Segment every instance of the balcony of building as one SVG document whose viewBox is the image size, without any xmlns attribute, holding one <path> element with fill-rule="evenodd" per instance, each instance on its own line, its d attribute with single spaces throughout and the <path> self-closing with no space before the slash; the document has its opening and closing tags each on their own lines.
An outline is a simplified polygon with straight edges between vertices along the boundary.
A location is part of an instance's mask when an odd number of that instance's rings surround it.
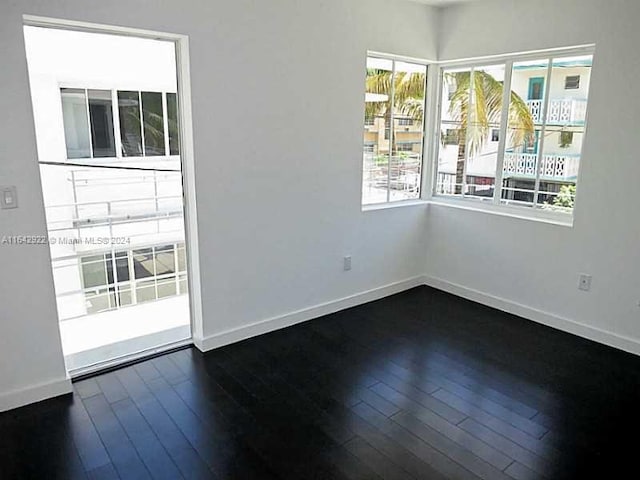
<svg viewBox="0 0 640 480">
<path fill-rule="evenodd" d="M 155 348 L 178 339 L 189 339 L 190 329 L 181 179 L 180 172 L 144 171 L 117 171 L 98 169 L 76 170 L 68 171 L 63 177 L 72 202 L 47 205 L 46 210 L 59 319 L 67 367 L 72 371 L 88 367 L 104 358 L 114 358 Z"/>
<path fill-rule="evenodd" d="M 541 156 L 540 174 L 540 178 L 556 181 L 571 181 L 575 182 L 578 174 L 580 159 L 578 155 L 546 154 Z M 503 165 L 503 178 L 513 177 L 536 178 L 536 168 L 538 161 L 538 154 L 506 152 Z"/>
<path fill-rule="evenodd" d="M 587 99 L 564 98 L 566 99 L 550 99 L 546 122 L 550 125 L 584 125 L 586 118 Z M 543 119 L 544 100 L 525 100 L 535 124 L 541 124 Z"/>
</svg>

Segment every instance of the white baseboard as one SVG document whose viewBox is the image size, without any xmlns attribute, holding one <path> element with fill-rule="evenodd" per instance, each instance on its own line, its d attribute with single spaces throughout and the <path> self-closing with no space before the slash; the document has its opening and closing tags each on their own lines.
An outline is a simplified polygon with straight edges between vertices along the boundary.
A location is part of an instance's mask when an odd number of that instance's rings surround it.
<svg viewBox="0 0 640 480">
<path fill-rule="evenodd" d="M 193 341 L 197 348 L 204 352 L 249 338 L 276 330 L 365 303 L 413 288 L 424 284 L 424 276 L 417 276 L 380 287 L 292 312 L 279 316 L 273 317 L 239 327 L 223 331 L 200 339 L 194 337 Z"/>
<path fill-rule="evenodd" d="M 65 378 L 31 386 L 26 388 L 5 393 L 0 396 L 0 412 L 9 410 L 32 403 L 72 392 L 71 379 Z"/>
<path fill-rule="evenodd" d="M 600 343 L 640 356 L 640 342 L 632 338 L 607 331 L 531 307 L 499 297 L 444 280 L 436 277 L 424 276 L 424 284 L 432 287 L 481 304 L 522 317 L 526 319 Z"/>
</svg>

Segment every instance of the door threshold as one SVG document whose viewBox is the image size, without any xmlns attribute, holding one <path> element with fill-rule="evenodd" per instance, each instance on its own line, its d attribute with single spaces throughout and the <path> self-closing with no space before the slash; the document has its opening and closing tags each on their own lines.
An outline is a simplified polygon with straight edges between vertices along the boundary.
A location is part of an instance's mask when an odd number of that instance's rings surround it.
<svg viewBox="0 0 640 480">
<path fill-rule="evenodd" d="M 78 381 L 115 370 L 151 359 L 159 356 L 191 347 L 193 343 L 192 337 L 187 339 L 144 350 L 127 355 L 67 371 L 72 382 Z"/>
</svg>

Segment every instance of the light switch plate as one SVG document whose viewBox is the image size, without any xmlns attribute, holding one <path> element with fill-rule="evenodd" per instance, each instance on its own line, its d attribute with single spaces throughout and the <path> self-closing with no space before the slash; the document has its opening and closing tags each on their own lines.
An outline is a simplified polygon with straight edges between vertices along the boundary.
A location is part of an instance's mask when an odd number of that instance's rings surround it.
<svg viewBox="0 0 640 480">
<path fill-rule="evenodd" d="M 16 186 L 0 186 L 0 209 L 8 209 L 17 208 L 18 204 Z"/>
</svg>

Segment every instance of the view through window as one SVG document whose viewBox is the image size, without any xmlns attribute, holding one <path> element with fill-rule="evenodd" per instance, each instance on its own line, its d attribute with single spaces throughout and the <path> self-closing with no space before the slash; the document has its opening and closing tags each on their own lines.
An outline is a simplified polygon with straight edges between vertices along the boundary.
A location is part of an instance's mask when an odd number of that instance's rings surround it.
<svg viewBox="0 0 640 480">
<path fill-rule="evenodd" d="M 443 68 L 441 89 L 440 137 L 434 194 L 468 198 L 500 204 L 516 205 L 551 211 L 571 212 L 574 205 L 585 127 L 592 54 L 565 54 L 537 58 L 515 59 L 496 64 L 477 64 L 464 67 Z"/>
<path fill-rule="evenodd" d="M 166 41 L 26 26 L 25 36 L 40 169 L 60 329 L 67 368 L 72 372 L 189 339 L 191 335 L 186 260 L 181 161 L 179 153 L 177 80 L 174 43 Z"/>
<path fill-rule="evenodd" d="M 426 65 L 369 56 L 367 59 L 365 89 L 365 111 L 364 128 L 362 201 L 363 205 L 415 199 L 419 198 L 422 174 L 426 79 L 427 69 Z"/>
</svg>

